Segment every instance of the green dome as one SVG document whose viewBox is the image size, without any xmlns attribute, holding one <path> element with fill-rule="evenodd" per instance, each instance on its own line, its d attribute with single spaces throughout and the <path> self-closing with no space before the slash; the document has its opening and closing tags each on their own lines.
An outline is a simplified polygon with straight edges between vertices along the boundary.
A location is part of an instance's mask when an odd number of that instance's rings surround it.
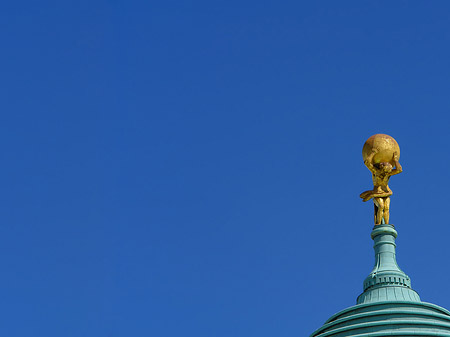
<svg viewBox="0 0 450 337">
<path fill-rule="evenodd" d="M 433 304 L 421 302 L 419 296 L 411 287 L 411 282 L 409 278 L 397 265 L 395 254 L 395 240 L 397 233 L 393 225 L 382 224 L 374 227 L 371 236 L 374 241 L 375 257 L 375 266 L 364 282 L 364 291 L 357 299 L 357 305 L 346 309 L 334 315 L 326 321 L 324 325 L 313 333 L 310 337 L 345 336 L 428 336 L 445 336 L 450 337 L 450 312 L 445 309 Z"/>
</svg>

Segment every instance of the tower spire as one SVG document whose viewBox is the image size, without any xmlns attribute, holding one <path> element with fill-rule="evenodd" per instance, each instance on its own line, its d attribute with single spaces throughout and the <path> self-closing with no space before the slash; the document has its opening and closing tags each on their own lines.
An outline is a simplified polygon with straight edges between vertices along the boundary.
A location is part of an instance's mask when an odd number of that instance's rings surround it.
<svg viewBox="0 0 450 337">
<path fill-rule="evenodd" d="M 393 175 L 402 172 L 402 168 L 399 162 L 400 150 L 396 141 L 391 136 L 379 134 L 371 137 L 367 140 L 363 148 L 363 154 L 364 162 L 371 172 L 373 180 L 373 189 L 362 193 L 361 198 L 365 201 L 373 199 L 375 207 L 375 223 L 371 235 L 374 242 L 375 258 L 375 264 L 373 269 L 364 281 L 364 291 L 357 299 L 357 304 L 341 311 L 330 317 L 323 326 L 316 330 L 310 337 L 348 337 L 419 336 L 435 336 L 450 337 L 450 312 L 445 309 L 433 304 L 422 302 L 418 294 L 411 287 L 411 280 L 399 267 L 396 260 L 396 247 L 395 240 L 398 234 L 394 226 L 389 223 L 389 212 L 391 191 L 388 185 L 389 178 Z"/>
<path fill-rule="evenodd" d="M 357 304 L 369 303 L 381 301 L 412 301 L 416 302 L 420 301 L 419 295 L 411 287 L 411 280 L 399 267 L 396 260 L 396 245 L 395 240 L 398 234 L 393 225 L 389 224 L 382 224 L 375 226 L 371 234 L 372 239 L 374 240 L 375 260 L 374 268 L 364 281 L 364 292 L 357 298 Z"/>
</svg>

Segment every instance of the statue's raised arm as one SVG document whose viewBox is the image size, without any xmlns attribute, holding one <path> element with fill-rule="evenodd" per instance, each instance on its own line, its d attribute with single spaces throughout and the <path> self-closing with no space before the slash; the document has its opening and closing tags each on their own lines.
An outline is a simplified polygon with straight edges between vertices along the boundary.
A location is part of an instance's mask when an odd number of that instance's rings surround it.
<svg viewBox="0 0 450 337">
<path fill-rule="evenodd" d="M 372 162 L 373 161 L 373 157 L 378 153 L 378 149 L 373 148 L 369 155 L 368 156 L 364 161 L 364 163 L 373 174 L 375 174 L 376 170 Z"/>
<path fill-rule="evenodd" d="M 393 161 L 395 168 L 392 170 L 391 175 L 391 176 L 394 175 L 401 173 L 403 170 L 401 164 L 399 162 L 399 156 L 397 152 L 395 151 L 393 155 L 392 161 Z"/>
</svg>

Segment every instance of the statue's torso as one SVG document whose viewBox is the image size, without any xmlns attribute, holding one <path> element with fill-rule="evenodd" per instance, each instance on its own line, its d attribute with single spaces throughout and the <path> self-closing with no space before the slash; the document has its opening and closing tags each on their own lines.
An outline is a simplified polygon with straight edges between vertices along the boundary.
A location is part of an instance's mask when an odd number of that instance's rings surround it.
<svg viewBox="0 0 450 337">
<path fill-rule="evenodd" d="M 372 175 L 374 187 L 374 191 L 375 190 L 379 192 L 391 192 L 390 188 L 388 186 L 390 175 L 383 173 L 381 174 L 374 174 Z"/>
</svg>

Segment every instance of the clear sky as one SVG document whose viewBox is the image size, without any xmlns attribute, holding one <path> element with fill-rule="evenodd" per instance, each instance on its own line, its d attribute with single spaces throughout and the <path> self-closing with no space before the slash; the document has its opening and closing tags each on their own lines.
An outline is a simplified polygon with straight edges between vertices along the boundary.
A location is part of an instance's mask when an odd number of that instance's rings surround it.
<svg viewBox="0 0 450 337">
<path fill-rule="evenodd" d="M 449 236 L 450 142 L 450 1 L 39 1 L 5 1 L 0 5 L 1 39 L 1 108 L 0 138 L 2 149 L 0 248 L 1 336 L 191 337 L 306 337 L 334 313 L 354 304 L 373 265 L 371 232 L 373 205 L 360 201 L 358 193 L 371 188 L 371 175 L 362 162 L 361 151 L 364 141 L 374 133 L 388 133 L 399 141 L 404 172 L 392 179 L 391 219 L 398 231 L 398 262 L 424 301 L 450 308 Z"/>
</svg>

